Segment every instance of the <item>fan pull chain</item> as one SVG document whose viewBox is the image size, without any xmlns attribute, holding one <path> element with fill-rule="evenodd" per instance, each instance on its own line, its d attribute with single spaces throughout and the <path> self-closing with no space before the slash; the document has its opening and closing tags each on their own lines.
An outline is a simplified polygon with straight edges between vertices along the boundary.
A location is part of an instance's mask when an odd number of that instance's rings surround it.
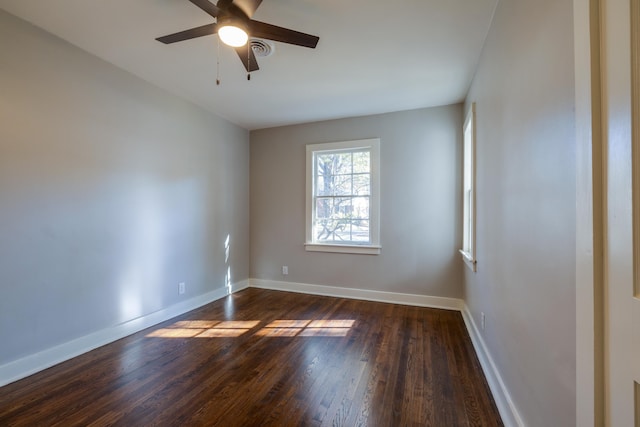
<svg viewBox="0 0 640 427">
<path fill-rule="evenodd" d="M 216 85 L 219 86 L 220 84 L 220 40 L 218 36 L 217 47 L 217 66 Z"/>
<path fill-rule="evenodd" d="M 251 77 L 250 72 L 251 68 L 250 66 L 251 48 L 252 50 L 250 40 L 248 40 L 247 45 L 247 80 L 250 81 Z"/>
</svg>

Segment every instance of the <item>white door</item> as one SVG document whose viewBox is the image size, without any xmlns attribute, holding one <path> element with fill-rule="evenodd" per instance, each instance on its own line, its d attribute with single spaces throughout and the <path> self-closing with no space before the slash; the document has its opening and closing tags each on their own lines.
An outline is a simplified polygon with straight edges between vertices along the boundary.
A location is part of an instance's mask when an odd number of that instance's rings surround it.
<svg viewBox="0 0 640 427">
<path fill-rule="evenodd" d="M 632 107 L 634 101 L 640 107 L 640 87 L 638 62 L 640 58 L 637 45 L 640 29 L 640 0 L 602 0 L 602 27 L 603 115 L 604 141 L 606 149 L 605 161 L 605 260 L 604 330 L 605 344 L 605 419 L 608 426 L 631 426 L 640 427 L 640 271 L 640 196 L 640 138 L 633 134 L 640 135 L 640 109 Z"/>
</svg>

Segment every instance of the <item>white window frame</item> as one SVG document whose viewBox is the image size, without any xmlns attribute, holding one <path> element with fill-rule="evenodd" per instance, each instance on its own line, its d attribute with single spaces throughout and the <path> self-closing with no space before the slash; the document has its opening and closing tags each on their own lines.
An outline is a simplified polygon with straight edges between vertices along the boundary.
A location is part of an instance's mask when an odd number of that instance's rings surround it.
<svg viewBox="0 0 640 427">
<path fill-rule="evenodd" d="M 466 117 L 463 129 L 463 238 L 463 246 L 460 252 L 465 263 L 473 272 L 477 272 L 476 247 L 476 191 L 475 187 L 476 173 L 476 108 L 475 103 L 472 103 Z"/>
<path fill-rule="evenodd" d="M 317 144 L 310 144 L 306 146 L 306 238 L 305 247 L 306 251 L 343 253 L 376 255 L 381 253 L 380 236 L 380 138 Z M 366 244 L 351 244 L 321 243 L 313 241 L 314 207 L 314 154 L 324 151 L 350 151 L 364 148 L 369 149 L 370 153 L 370 180 L 371 192 L 369 202 L 369 221 L 370 242 Z"/>
</svg>

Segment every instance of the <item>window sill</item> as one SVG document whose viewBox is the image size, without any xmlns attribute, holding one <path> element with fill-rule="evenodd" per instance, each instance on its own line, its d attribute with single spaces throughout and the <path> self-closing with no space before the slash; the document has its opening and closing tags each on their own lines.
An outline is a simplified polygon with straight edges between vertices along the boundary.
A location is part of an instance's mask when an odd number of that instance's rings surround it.
<svg viewBox="0 0 640 427">
<path fill-rule="evenodd" d="M 339 253 L 361 254 L 374 255 L 379 255 L 381 252 L 381 246 L 373 245 L 343 245 L 327 244 L 309 243 L 305 243 L 305 250 L 308 251 L 322 252 Z"/>
<path fill-rule="evenodd" d="M 477 272 L 477 260 L 474 259 L 471 254 L 462 250 L 458 250 L 462 256 L 463 260 L 468 267 L 474 272 Z"/>
</svg>

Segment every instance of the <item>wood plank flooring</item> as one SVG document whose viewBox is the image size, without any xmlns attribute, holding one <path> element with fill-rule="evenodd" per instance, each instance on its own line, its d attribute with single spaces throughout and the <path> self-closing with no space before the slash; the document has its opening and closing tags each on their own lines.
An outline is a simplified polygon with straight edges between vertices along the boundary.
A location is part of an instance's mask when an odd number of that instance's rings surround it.
<svg viewBox="0 0 640 427">
<path fill-rule="evenodd" d="M 502 426 L 500 419 L 459 312 L 254 289 L 250 288 L 174 319 L 83 355 L 0 389 L 0 426 L 151 426 Z"/>
</svg>

